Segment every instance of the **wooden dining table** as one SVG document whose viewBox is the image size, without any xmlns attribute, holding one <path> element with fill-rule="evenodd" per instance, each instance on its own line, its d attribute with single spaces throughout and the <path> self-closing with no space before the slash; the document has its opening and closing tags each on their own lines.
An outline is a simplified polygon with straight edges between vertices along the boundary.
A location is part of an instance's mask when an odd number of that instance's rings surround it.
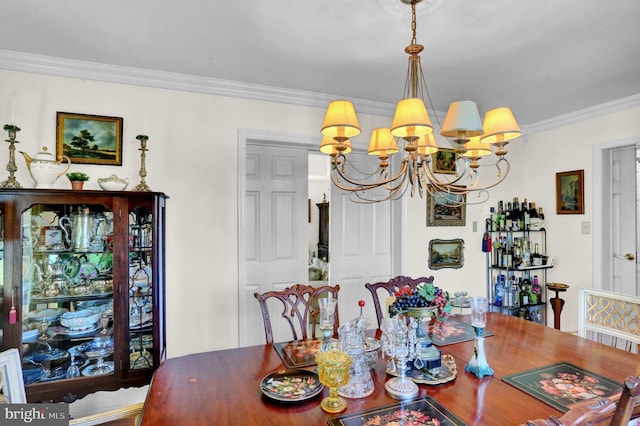
<svg viewBox="0 0 640 426">
<path fill-rule="evenodd" d="M 365 398 L 347 399 L 347 409 L 341 414 L 328 414 L 321 409 L 320 402 L 330 392 L 326 387 L 316 398 L 294 403 L 274 402 L 263 395 L 260 386 L 262 379 L 269 374 L 285 368 L 281 359 L 272 344 L 268 344 L 187 355 L 166 360 L 155 373 L 145 401 L 141 421 L 143 426 L 210 425 L 326 425 L 331 418 L 347 413 L 355 413 L 399 402 L 387 394 L 384 387 L 386 381 L 391 378 L 386 371 L 387 359 L 378 358 L 377 366 L 371 370 L 374 384 L 374 392 Z M 428 395 L 468 425 L 519 425 L 533 419 L 546 418 L 552 415 L 560 417 L 563 412 L 504 381 L 506 376 L 560 362 L 567 362 L 621 384 L 630 375 L 640 376 L 640 355 L 630 353 L 520 318 L 496 313 L 489 313 L 486 329 L 494 335 L 485 338 L 485 354 L 495 374 L 480 379 L 464 370 L 474 351 L 474 340 L 439 347 L 442 353 L 452 355 L 458 371 L 455 379 L 443 384 L 433 385 L 420 384 L 418 398 Z M 469 324 L 469 316 L 452 317 Z"/>
</svg>

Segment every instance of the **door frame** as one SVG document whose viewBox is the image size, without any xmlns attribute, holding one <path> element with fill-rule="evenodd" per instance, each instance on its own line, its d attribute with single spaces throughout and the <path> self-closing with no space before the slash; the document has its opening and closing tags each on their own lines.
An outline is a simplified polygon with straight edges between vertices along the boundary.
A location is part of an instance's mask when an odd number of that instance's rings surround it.
<svg viewBox="0 0 640 426">
<path fill-rule="evenodd" d="M 606 224 L 610 223 L 610 214 L 607 201 L 611 193 L 609 179 L 604 177 L 609 176 L 610 158 L 610 153 L 612 149 L 630 146 L 640 146 L 640 137 L 634 137 L 593 145 L 592 150 L 593 184 L 592 243 L 592 287 L 596 289 L 603 289 L 602 283 L 610 279 L 612 267 L 611 228 Z"/>
<path fill-rule="evenodd" d="M 299 135 L 250 129 L 238 129 L 237 186 L 237 268 L 238 281 L 237 286 L 237 306 L 240 306 L 241 289 L 246 285 L 247 278 L 242 259 L 246 258 L 245 231 L 242 226 L 245 206 L 244 201 L 244 194 L 246 190 L 246 157 L 248 144 L 258 142 L 277 147 L 286 147 L 305 148 L 309 151 L 318 150 L 320 137 Z M 407 267 L 408 240 L 407 235 L 407 201 L 405 196 L 394 203 L 392 209 L 391 252 L 391 276 L 397 276 Z M 238 342 L 240 341 L 240 324 L 239 317 L 242 313 L 238 310 L 238 318 L 236 331 Z"/>
</svg>

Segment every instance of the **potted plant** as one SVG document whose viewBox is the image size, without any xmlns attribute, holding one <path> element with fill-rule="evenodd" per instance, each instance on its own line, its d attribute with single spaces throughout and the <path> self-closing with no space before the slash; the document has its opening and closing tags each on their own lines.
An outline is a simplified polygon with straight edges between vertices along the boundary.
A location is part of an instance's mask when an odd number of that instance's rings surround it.
<svg viewBox="0 0 640 426">
<path fill-rule="evenodd" d="M 82 172 L 70 172 L 66 174 L 67 177 L 71 183 L 72 189 L 77 190 L 81 190 L 85 181 L 89 180 L 90 177 L 86 174 Z"/>
</svg>

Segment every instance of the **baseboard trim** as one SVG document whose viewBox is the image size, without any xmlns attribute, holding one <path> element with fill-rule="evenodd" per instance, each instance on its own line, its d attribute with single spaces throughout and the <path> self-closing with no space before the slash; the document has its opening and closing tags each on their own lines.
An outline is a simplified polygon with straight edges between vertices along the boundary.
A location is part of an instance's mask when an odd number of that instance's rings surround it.
<svg viewBox="0 0 640 426">
<path fill-rule="evenodd" d="M 106 412 L 69 420 L 69 426 L 91 426 L 103 424 L 107 422 L 118 420 L 130 417 L 139 417 L 142 412 L 143 403 L 139 403 L 114 410 Z M 138 419 L 136 419 L 136 424 L 138 423 Z"/>
</svg>

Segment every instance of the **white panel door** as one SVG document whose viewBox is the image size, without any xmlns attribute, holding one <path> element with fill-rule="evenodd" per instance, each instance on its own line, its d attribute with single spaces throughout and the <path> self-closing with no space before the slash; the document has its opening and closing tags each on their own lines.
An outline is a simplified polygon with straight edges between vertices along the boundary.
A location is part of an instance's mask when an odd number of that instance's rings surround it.
<svg viewBox="0 0 640 426">
<path fill-rule="evenodd" d="M 627 294 L 638 295 L 637 262 L 637 226 L 636 221 L 637 217 L 636 182 L 636 150 L 634 146 L 613 149 L 611 153 L 611 217 L 612 278 L 610 283 L 603 283 L 604 289 Z"/>
<path fill-rule="evenodd" d="M 395 202 L 387 201 L 371 204 L 364 204 L 351 201 L 348 193 L 332 185 L 331 189 L 330 264 L 330 280 L 332 285 L 340 284 L 339 307 L 340 321 L 343 323 L 356 317 L 361 313 L 357 302 L 362 299 L 366 302 L 364 313 L 375 325 L 376 319 L 370 294 L 364 286 L 366 282 L 387 281 L 392 275 L 392 244 L 393 216 L 392 209 Z M 372 166 L 372 158 L 364 154 L 356 154 L 351 152 L 348 159 L 361 170 L 366 170 Z"/>
<path fill-rule="evenodd" d="M 258 303 L 254 296 L 254 292 L 261 293 L 272 290 L 281 290 L 293 284 L 307 282 L 307 172 L 308 164 L 306 149 L 284 148 L 254 144 L 247 144 L 246 159 L 246 179 L 244 199 L 244 215 L 242 223 L 245 239 L 245 256 L 240 260 L 240 268 L 244 268 L 247 282 L 240 288 L 239 307 L 239 321 L 240 327 L 239 342 L 240 346 L 254 345 L 265 342 L 263 323 Z M 291 336 L 289 328 L 285 321 L 278 321 L 279 312 L 274 311 L 272 325 L 274 333 L 274 341 L 290 340 Z"/>
</svg>

